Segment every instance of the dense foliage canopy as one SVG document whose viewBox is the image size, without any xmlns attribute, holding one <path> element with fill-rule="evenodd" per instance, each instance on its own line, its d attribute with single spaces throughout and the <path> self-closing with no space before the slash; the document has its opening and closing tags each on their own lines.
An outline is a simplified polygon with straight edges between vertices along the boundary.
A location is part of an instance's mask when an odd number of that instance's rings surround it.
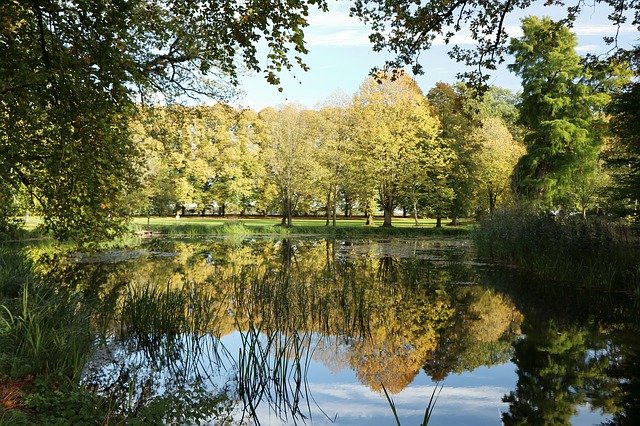
<svg viewBox="0 0 640 426">
<path fill-rule="evenodd" d="M 241 2 L 120 0 L 106 2 L 45 0 L 30 2 L 10 0 L 0 6 L 0 118 L 0 188 L 9 200 L 21 187 L 42 206 L 46 226 L 60 238 L 108 237 L 118 230 L 119 218 L 127 212 L 122 197 L 136 182 L 136 147 L 132 144 L 126 123 L 134 113 L 133 103 L 136 92 L 144 99 L 158 92 L 169 100 L 178 95 L 219 97 L 225 95 L 225 83 L 236 83 L 241 64 L 255 71 L 264 71 L 268 82 L 278 84 L 277 72 L 297 64 L 305 68 L 300 55 L 306 52 L 302 33 L 310 6 L 326 7 L 322 0 L 278 2 L 264 1 Z M 257 41 L 265 39 L 270 50 L 266 60 L 261 61 L 257 51 Z"/>
<path fill-rule="evenodd" d="M 294 143 L 322 153 L 311 164 L 291 163 L 308 173 L 296 194 L 285 195 L 273 172 L 286 156 L 274 148 L 274 128 L 295 127 L 278 112 L 271 114 L 231 111 L 211 121 L 212 109 L 173 111 L 140 107 L 136 103 L 173 103 L 179 99 L 229 98 L 243 68 L 263 73 L 268 83 L 279 84 L 278 72 L 298 66 L 306 70 L 304 33 L 310 8 L 327 9 L 325 0 L 224 2 L 168 0 L 115 0 L 106 2 L 46 0 L 27 2 L 10 0 L 0 5 L 0 198 L 0 231 L 9 229 L 16 214 L 42 213 L 45 227 L 58 238 L 84 242 L 111 237 L 122 231 L 125 218 L 132 213 L 184 210 L 187 204 L 224 207 L 230 203 L 242 210 L 274 211 L 276 193 L 285 211 L 337 211 L 339 198 L 344 199 L 343 210 L 347 215 L 353 206 L 370 213 L 380 205 L 388 216 L 397 207 L 453 217 L 494 209 L 497 196 L 504 194 L 504 166 L 497 178 L 482 174 L 491 156 L 475 154 L 493 149 L 485 142 L 498 136 L 512 146 L 524 132 L 513 120 L 513 97 L 494 94 L 474 104 L 467 90 L 443 85 L 426 97 L 434 111 L 419 113 L 437 119 L 421 130 L 421 118 L 399 104 L 375 114 L 389 115 L 394 107 L 409 117 L 402 128 L 385 128 L 380 118 L 365 119 L 374 102 L 359 110 L 354 106 L 324 109 L 320 115 L 304 112 L 304 130 Z M 528 156 L 519 165 L 520 190 L 530 195 L 541 189 L 553 202 L 568 199 L 557 187 L 574 196 L 578 187 L 591 187 L 605 125 L 601 111 L 609 98 L 612 70 L 601 65 L 584 68 L 584 63 L 571 49 L 575 42 L 566 26 L 584 6 L 567 7 L 568 21 L 557 23 L 541 19 L 544 34 L 534 34 L 534 17 L 524 21 L 525 38 L 509 47 L 517 58 L 511 69 L 523 77 L 524 94 L 521 117 L 526 117 Z M 385 74 L 403 80 L 401 68 L 440 36 L 450 40 L 467 25 L 478 45 L 474 51 L 453 47 L 453 57 L 491 70 L 507 50 L 504 20 L 509 13 L 531 5 L 531 1 L 506 2 L 479 0 L 452 3 L 358 0 L 351 12 L 372 24 L 375 49 L 390 48 L 399 55 L 389 73 L 375 74 L 381 87 L 390 86 L 379 77 Z M 412 145 L 425 153 L 419 161 L 396 161 L 391 168 L 379 164 L 375 172 L 394 183 L 376 183 L 364 163 L 367 143 L 382 139 L 402 143 L 401 159 L 414 158 Z M 601 2 L 612 7 L 611 21 L 621 26 L 635 10 L 635 5 L 609 0 Z M 538 50 L 546 66 L 526 62 L 528 48 Z M 583 211 L 592 206 L 590 190 L 579 196 Z M 618 119 L 615 131 L 629 133 Z M 505 123 L 514 140 L 498 129 Z M 262 58 L 258 43 L 265 43 L 268 50 Z M 550 154 L 546 135 L 555 135 Z M 476 201 L 482 191 L 489 206 Z M 555 173 L 541 172 L 553 163 Z M 417 104 L 427 102 L 416 92 Z M 623 109 L 625 96 L 618 99 Z"/>
</svg>

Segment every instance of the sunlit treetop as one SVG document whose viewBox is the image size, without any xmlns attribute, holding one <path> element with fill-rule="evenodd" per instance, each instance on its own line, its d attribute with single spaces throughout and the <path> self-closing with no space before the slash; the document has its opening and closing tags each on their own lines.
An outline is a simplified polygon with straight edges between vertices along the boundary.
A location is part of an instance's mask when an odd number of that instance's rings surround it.
<svg viewBox="0 0 640 426">
<path fill-rule="evenodd" d="M 414 74 L 421 74 L 424 70 L 419 60 L 420 54 L 431 47 L 436 40 L 443 40 L 446 44 L 455 43 L 454 35 L 468 31 L 476 46 L 468 49 L 454 44 L 448 54 L 454 59 L 471 67 L 471 70 L 460 75 L 472 83 L 485 83 L 488 78 L 487 71 L 495 70 L 497 65 L 504 62 L 509 40 L 509 35 L 506 30 L 506 22 L 509 15 L 536 4 L 548 6 L 563 6 L 563 1 L 557 0 L 535 1 L 531 0 L 355 0 L 351 12 L 352 16 L 357 16 L 372 27 L 371 41 L 376 51 L 388 50 L 395 54 L 395 58 L 386 62 L 385 68 L 399 68 L 411 64 Z M 626 2 L 622 0 L 597 0 L 593 2 L 608 6 L 610 20 L 614 30 L 627 22 L 637 26 L 640 22 L 640 9 L 636 1 Z M 581 0 L 577 0 L 574 5 L 565 8 L 566 14 L 562 23 L 570 27 L 579 15 L 588 8 L 595 7 Z M 612 45 L 614 51 L 622 54 L 627 53 L 617 48 L 617 37 L 605 37 L 605 42 Z"/>
</svg>

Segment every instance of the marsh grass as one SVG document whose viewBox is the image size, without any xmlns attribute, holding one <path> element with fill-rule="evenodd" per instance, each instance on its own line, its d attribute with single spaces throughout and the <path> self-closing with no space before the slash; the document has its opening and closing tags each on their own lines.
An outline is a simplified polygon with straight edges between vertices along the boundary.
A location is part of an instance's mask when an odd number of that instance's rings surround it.
<svg viewBox="0 0 640 426">
<path fill-rule="evenodd" d="M 481 222 L 473 234 L 480 255 L 521 268 L 535 275 L 540 281 L 555 285 L 563 284 L 584 288 L 612 291 L 622 291 L 636 295 L 640 284 L 640 249 L 637 238 L 628 226 L 597 217 L 585 219 L 579 216 L 555 217 L 524 211 L 502 211 Z"/>
<path fill-rule="evenodd" d="M 420 424 L 420 426 L 426 426 L 428 425 L 435 407 L 435 405 L 444 386 L 444 384 L 437 381 L 432 392 L 426 408 L 425 409 L 423 420 Z M 392 398 L 389 394 L 383 383 L 381 385 L 383 392 L 392 412 L 395 421 L 397 426 L 401 426 L 398 412 L 395 403 Z"/>
<path fill-rule="evenodd" d="M 21 292 L 21 296 L 15 304 L 6 303 L 1 307 L 0 320 L 3 347 L 2 370 L 9 373 L 11 377 L 18 378 L 30 375 L 55 379 L 65 379 L 72 383 L 77 383 L 85 363 L 91 351 L 93 340 L 90 325 L 90 315 L 79 300 L 78 296 L 54 292 L 53 288 L 42 283 L 25 281 Z"/>
</svg>

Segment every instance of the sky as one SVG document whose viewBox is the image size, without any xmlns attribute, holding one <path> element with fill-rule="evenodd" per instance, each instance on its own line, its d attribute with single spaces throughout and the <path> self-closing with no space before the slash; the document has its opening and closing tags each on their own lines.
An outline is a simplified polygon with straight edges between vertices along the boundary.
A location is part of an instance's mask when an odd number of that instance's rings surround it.
<svg viewBox="0 0 640 426">
<path fill-rule="evenodd" d="M 329 12 L 312 11 L 309 18 L 309 26 L 305 31 L 305 38 L 309 52 L 304 59 L 310 70 L 306 72 L 298 68 L 280 73 L 283 93 L 268 84 L 262 75 L 246 75 L 241 79 L 240 90 L 245 93 L 235 102 L 238 106 L 258 110 L 271 106 L 275 107 L 288 103 L 296 103 L 308 108 L 316 108 L 334 93 L 342 93 L 350 97 L 356 92 L 373 67 L 383 65 L 385 60 L 392 58 L 389 53 L 373 51 L 368 38 L 370 31 L 364 24 L 354 18 L 350 18 L 348 11 L 351 3 L 343 0 L 329 0 Z M 606 19 L 608 12 L 604 5 L 597 3 L 584 11 L 573 29 L 578 37 L 579 45 L 577 49 L 580 54 L 603 54 L 610 49 L 602 40 L 603 36 L 615 34 L 615 29 Z M 431 49 L 421 54 L 421 63 L 425 69 L 425 74 L 415 78 L 419 85 L 426 92 L 438 81 L 452 83 L 456 82 L 456 74 L 466 70 L 464 66 L 455 62 L 446 55 L 450 47 L 437 42 Z M 527 15 L 549 16 L 556 19 L 560 17 L 562 12 L 558 7 L 546 7 L 541 4 L 511 15 L 506 22 L 507 33 L 512 37 L 521 36 L 520 19 Z M 490 84 L 518 91 L 520 87 L 519 78 L 506 70 L 506 63 L 491 74 Z M 629 47 L 638 41 L 638 30 L 629 23 L 621 28 L 618 40 L 619 47 Z M 455 35 L 453 42 L 469 47 L 473 44 L 468 32 Z"/>
</svg>

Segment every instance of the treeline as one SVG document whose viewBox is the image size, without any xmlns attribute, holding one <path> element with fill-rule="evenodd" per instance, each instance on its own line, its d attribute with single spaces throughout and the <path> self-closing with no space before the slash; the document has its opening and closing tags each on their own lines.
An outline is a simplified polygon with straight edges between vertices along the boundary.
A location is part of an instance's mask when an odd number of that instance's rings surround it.
<svg viewBox="0 0 640 426">
<path fill-rule="evenodd" d="M 403 74 L 394 79 L 380 75 L 366 80 L 351 99 L 332 97 L 319 110 L 308 110 L 294 104 L 260 111 L 240 110 L 221 103 L 210 106 L 141 106 L 130 126 L 133 141 L 139 152 L 135 172 L 139 185 L 122 198 L 98 200 L 104 213 L 116 218 L 130 215 L 237 214 L 282 214 L 284 223 L 291 225 L 293 215 L 321 214 L 334 221 L 337 215 L 365 214 L 370 224 L 378 210 L 384 212 L 384 225 L 391 226 L 394 211 L 400 208 L 416 217 L 423 215 L 457 218 L 492 211 L 498 204 L 511 202 L 508 189 L 511 171 L 524 150 L 518 139 L 522 133 L 515 123 L 517 97 L 504 89 L 492 88 L 480 99 L 462 85 L 455 86 L 439 83 L 425 95 L 411 78 Z M 22 210 L 38 211 L 38 204 L 27 197 L 18 199 Z"/>
<path fill-rule="evenodd" d="M 334 221 L 337 215 L 362 214 L 371 222 L 377 211 L 384 212 L 384 226 L 391 226 L 394 211 L 400 208 L 416 217 L 420 215 L 457 218 L 492 211 L 498 204 L 511 202 L 508 189 L 511 171 L 525 149 L 514 137 L 522 133 L 515 124 L 517 97 L 504 89 L 492 88 L 479 100 L 465 87 L 438 83 L 425 96 L 412 79 L 405 75 L 393 80 L 382 74 L 378 79 L 368 79 L 351 99 L 331 98 L 319 110 L 308 110 L 292 104 L 260 111 L 239 110 L 223 104 L 192 107 L 143 107 L 131 127 L 142 154 L 139 174 L 142 190 L 132 193 L 125 205 L 134 214 L 282 214 L 283 222 L 291 226 L 293 215 L 321 214 Z"/>
<path fill-rule="evenodd" d="M 463 85 L 437 84 L 425 94 L 410 77 L 398 70 L 369 77 L 352 98 L 332 98 L 314 111 L 291 105 L 259 111 L 239 110 L 222 103 L 211 106 L 129 105 L 116 116 L 101 117 L 98 110 L 80 111 L 63 130 L 54 118 L 37 117 L 30 121 L 14 121 L 3 137 L 3 165 L 9 166 L 0 183 L 0 231 L 7 232 L 19 226 L 19 216 L 37 213 L 44 218 L 43 226 L 58 238 L 85 242 L 111 238 L 126 229 L 126 221 L 131 215 L 218 214 L 280 214 L 288 226 L 296 214 L 321 214 L 334 223 L 337 215 L 362 214 L 370 224 L 378 211 L 384 212 L 384 226 L 390 226 L 397 208 L 416 217 L 420 215 L 452 219 L 490 214 L 498 207 L 517 202 L 541 211 L 634 213 L 638 197 L 637 88 L 631 79 L 637 67 L 636 58 L 619 56 L 606 63 L 576 54 L 577 38 L 561 22 L 531 17 L 523 19 L 523 37 L 511 40 L 509 50 L 515 61 L 508 68 L 522 78 L 523 93 L 518 96 L 493 86 L 480 93 Z M 23 127 L 28 123 L 39 124 L 30 130 Z M 30 148 L 29 141 L 42 143 Z"/>
</svg>

